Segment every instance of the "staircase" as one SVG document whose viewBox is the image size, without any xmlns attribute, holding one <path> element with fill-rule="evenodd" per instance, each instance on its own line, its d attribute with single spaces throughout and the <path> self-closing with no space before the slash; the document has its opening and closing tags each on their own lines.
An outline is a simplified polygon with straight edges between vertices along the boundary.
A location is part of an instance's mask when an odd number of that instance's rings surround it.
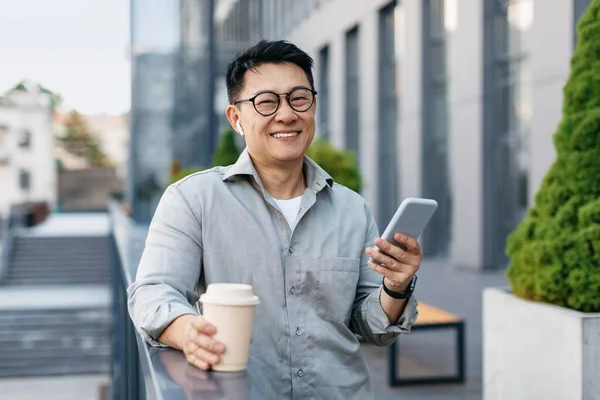
<svg viewBox="0 0 600 400">
<path fill-rule="evenodd" d="M 0 378 L 34 376 L 108 373 L 110 369 L 110 328 L 111 322 L 110 309 L 106 307 L 94 307 L 96 308 L 35 310 L 0 310 Z"/>
<path fill-rule="evenodd" d="M 91 237 L 38 237 L 16 236 L 13 243 L 12 256 L 5 283 L 9 285 L 68 284 L 108 284 L 110 280 L 110 253 L 109 240 L 107 236 Z"/>
<path fill-rule="evenodd" d="M 110 280 L 111 266 L 111 248 L 108 232 L 108 219 L 106 214 L 64 213 L 50 216 L 44 223 L 32 228 L 15 228 L 13 236 L 9 262 L 4 281 L 0 284 L 0 378 L 82 374 L 105 374 L 110 372 L 112 318 Z"/>
</svg>

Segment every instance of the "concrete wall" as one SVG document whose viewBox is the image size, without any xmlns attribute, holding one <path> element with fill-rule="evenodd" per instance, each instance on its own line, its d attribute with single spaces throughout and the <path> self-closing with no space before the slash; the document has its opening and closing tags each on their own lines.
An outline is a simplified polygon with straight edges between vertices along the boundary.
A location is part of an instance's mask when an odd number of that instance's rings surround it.
<svg viewBox="0 0 600 400">
<path fill-rule="evenodd" d="M 483 366 L 484 400 L 575 399 L 599 399 L 600 383 L 598 379 L 598 369 L 600 365 L 600 341 L 598 333 L 600 328 L 600 314 L 578 312 L 553 305 L 522 300 L 501 289 L 495 288 L 486 288 L 483 295 Z"/>
</svg>

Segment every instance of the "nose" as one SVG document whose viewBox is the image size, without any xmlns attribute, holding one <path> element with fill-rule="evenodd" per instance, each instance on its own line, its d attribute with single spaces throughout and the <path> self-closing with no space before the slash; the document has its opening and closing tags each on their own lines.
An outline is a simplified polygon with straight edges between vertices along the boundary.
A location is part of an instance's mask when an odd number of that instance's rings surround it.
<svg viewBox="0 0 600 400">
<path fill-rule="evenodd" d="M 296 112 L 292 109 L 285 96 L 281 96 L 280 106 L 275 115 L 275 120 L 282 123 L 287 124 L 285 125 L 295 122 L 298 118 Z"/>
</svg>

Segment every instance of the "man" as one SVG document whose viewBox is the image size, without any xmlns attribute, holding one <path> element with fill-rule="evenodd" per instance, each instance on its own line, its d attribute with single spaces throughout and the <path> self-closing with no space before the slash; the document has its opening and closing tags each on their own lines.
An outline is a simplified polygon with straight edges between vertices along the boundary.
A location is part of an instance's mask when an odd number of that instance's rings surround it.
<svg viewBox="0 0 600 400">
<path fill-rule="evenodd" d="M 261 41 L 234 60 L 229 66 L 226 79 L 229 101 L 226 113 L 229 122 L 245 139 L 247 147 L 233 166 L 215 168 L 188 176 L 167 188 L 153 217 L 135 283 L 129 288 L 129 308 L 134 324 L 150 344 L 170 346 L 182 350 L 189 362 L 204 370 L 218 362 L 225 346 L 213 339 L 215 327 L 203 319 L 193 306 L 207 283 L 230 282 L 251 284 L 262 302 L 256 310 L 248 373 L 269 399 L 367 399 L 373 396 L 367 366 L 355 334 L 374 345 L 387 346 L 402 332 L 408 332 L 417 315 L 416 301 L 410 292 L 422 257 L 418 242 L 399 233 L 395 238 L 407 248 L 401 249 L 379 239 L 376 224 L 362 197 L 333 181 L 329 175 L 304 154 L 314 137 L 316 101 L 312 71 L 312 58 L 286 41 Z"/>
</svg>

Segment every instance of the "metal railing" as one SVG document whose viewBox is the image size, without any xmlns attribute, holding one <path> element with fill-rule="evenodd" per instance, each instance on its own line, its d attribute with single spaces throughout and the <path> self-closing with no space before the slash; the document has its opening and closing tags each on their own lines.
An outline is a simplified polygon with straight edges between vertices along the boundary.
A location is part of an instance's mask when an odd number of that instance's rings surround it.
<svg viewBox="0 0 600 400">
<path fill-rule="evenodd" d="M 11 220 L 9 215 L 5 218 L 1 218 L 0 221 L 0 282 L 1 285 L 4 281 L 7 273 L 8 267 L 10 261 L 10 257 L 12 245 L 12 239 Z"/>
<path fill-rule="evenodd" d="M 14 233 L 14 228 L 21 227 L 25 225 L 26 206 L 23 204 L 19 204 L 15 205 L 11 205 L 8 215 L 4 218 L 0 218 L 0 284 L 2 284 L 6 278 L 6 277 L 11 259 Z"/>
<path fill-rule="evenodd" d="M 202 400 L 219 400 L 230 399 L 241 400 L 261 398 L 256 387 L 251 388 L 246 373 L 214 373 L 202 371 L 188 363 L 181 351 L 164 347 L 152 347 L 145 343 L 134 327 L 129 317 L 127 306 L 127 289 L 134 281 L 137 268 L 143 249 L 148 227 L 136 224 L 124 211 L 118 203 L 111 201 L 108 206 L 112 249 L 112 290 L 114 313 L 112 336 L 112 374 L 111 395 L 113 400 L 136 400 L 140 399 L 161 400 L 195 399 Z"/>
</svg>

